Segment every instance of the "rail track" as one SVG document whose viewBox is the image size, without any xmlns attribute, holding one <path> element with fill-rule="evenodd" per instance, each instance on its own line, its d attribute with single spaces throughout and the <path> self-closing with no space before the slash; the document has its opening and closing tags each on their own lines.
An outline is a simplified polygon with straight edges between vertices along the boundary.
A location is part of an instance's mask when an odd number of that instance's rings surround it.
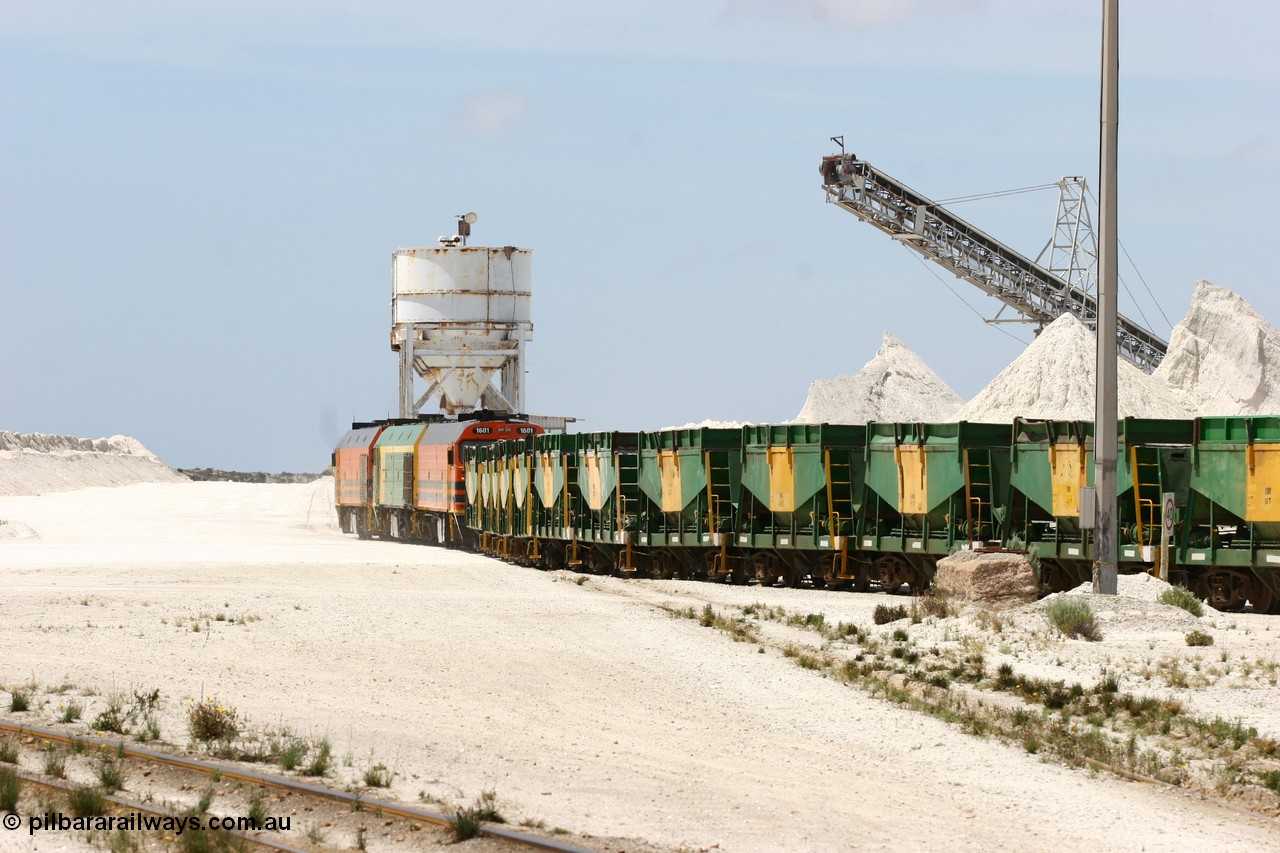
<svg viewBox="0 0 1280 853">
<path fill-rule="evenodd" d="M 0 721 L 0 732 L 26 738 L 113 753 L 123 758 L 171 768 L 210 780 L 233 780 L 261 789 L 272 789 L 303 800 L 322 801 L 343 805 L 351 812 L 365 812 L 383 819 L 398 818 L 414 823 L 449 829 L 454 826 L 455 817 L 407 804 L 365 797 L 362 793 L 343 791 L 296 780 L 255 772 L 239 766 L 200 760 L 93 737 L 74 735 L 39 726 Z M 510 850 L 524 849 L 570 853 L 596 853 L 596 851 L 564 841 L 537 836 L 494 823 L 482 823 L 476 834 L 510 844 Z M 230 831 L 232 835 L 259 846 L 290 853 L 304 853 L 329 846 L 315 842 L 299 847 L 296 837 L 283 840 L 266 836 L 261 832 Z M 140 803 L 111 795 L 103 798 L 123 809 L 166 817 L 178 817 L 177 813 L 160 808 L 154 804 Z M 18 777 L 29 783 L 63 792 L 73 792 L 78 786 L 19 771 Z"/>
</svg>

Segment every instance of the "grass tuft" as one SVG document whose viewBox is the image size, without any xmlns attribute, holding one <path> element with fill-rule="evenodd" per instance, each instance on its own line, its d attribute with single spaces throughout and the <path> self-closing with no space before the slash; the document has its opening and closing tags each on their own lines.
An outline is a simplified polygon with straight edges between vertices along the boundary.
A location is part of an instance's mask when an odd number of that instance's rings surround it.
<svg viewBox="0 0 1280 853">
<path fill-rule="evenodd" d="M 74 816 L 79 817 L 89 817 L 103 814 L 106 806 L 106 801 L 102 792 L 92 786 L 83 786 L 77 788 L 68 795 L 68 805 Z"/>
<path fill-rule="evenodd" d="M 262 828 L 265 824 L 267 816 L 267 807 L 264 798 L 260 792 L 251 800 L 247 815 L 253 829 L 257 830 Z"/>
<path fill-rule="evenodd" d="M 292 771 L 301 766 L 308 750 L 306 742 L 301 738 L 290 738 L 286 744 L 280 749 L 278 762 L 283 770 Z"/>
<path fill-rule="evenodd" d="M 384 788 L 389 786 L 393 777 L 393 773 L 382 763 L 378 763 L 364 772 L 363 778 L 366 786 L 380 788 Z"/>
<path fill-rule="evenodd" d="M 332 746 L 326 737 L 320 741 L 311 760 L 303 770 L 303 775 L 316 777 L 326 775 L 332 767 Z"/>
<path fill-rule="evenodd" d="M 11 693 L 10 704 L 10 712 L 26 712 L 29 708 L 31 696 L 27 690 L 15 688 Z"/>
<path fill-rule="evenodd" d="M 16 813 L 21 790 L 21 781 L 14 770 L 7 768 L 0 768 L 0 811 Z"/>
<path fill-rule="evenodd" d="M 492 789 L 481 793 L 472 805 L 455 810 L 451 825 L 454 840 L 458 842 L 465 841 L 475 837 L 484 823 L 505 823 L 505 819 L 496 808 L 496 794 Z"/>
<path fill-rule="evenodd" d="M 65 775 L 65 763 L 66 757 L 65 752 L 49 743 L 44 752 L 43 763 L 43 770 L 44 774 L 55 778 L 63 778 Z"/>
<path fill-rule="evenodd" d="M 126 774 L 122 766 L 114 759 L 106 754 L 97 769 L 97 777 L 104 792 L 109 795 L 123 788 L 125 782 Z"/>
</svg>

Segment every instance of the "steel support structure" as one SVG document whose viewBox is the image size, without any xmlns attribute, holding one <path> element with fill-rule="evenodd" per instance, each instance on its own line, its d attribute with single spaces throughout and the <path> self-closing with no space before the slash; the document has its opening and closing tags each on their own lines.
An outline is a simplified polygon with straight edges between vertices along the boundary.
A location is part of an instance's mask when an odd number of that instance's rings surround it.
<svg viewBox="0 0 1280 853">
<path fill-rule="evenodd" d="M 448 324 L 429 322 L 406 324 L 401 330 L 397 344 L 399 364 L 399 409 L 401 418 L 415 418 L 425 405 L 440 392 L 441 384 L 439 380 L 430 383 L 425 392 L 415 398 L 416 377 L 447 370 L 451 361 L 463 360 L 462 368 L 471 367 L 466 361 L 493 361 L 501 358 L 501 365 L 489 369 L 498 373 L 498 388 L 491 382 L 482 390 L 479 406 L 490 411 L 508 413 L 524 412 L 525 338 L 532 328 L 532 323 L 491 323 L 492 328 L 504 328 L 508 337 L 495 346 L 491 343 L 486 346 L 478 345 L 465 351 L 455 347 L 440 348 L 419 337 Z M 448 408 L 442 397 L 440 401 L 441 409 L 451 416 L 458 412 Z"/>
<path fill-rule="evenodd" d="M 1091 324 L 1099 311 L 1095 296 L 1066 281 L 927 198 L 850 153 L 823 157 L 821 171 L 827 201 L 867 222 L 1021 314 L 1042 327 L 1067 312 Z M 1152 372 L 1167 352 L 1167 342 L 1134 321 L 1119 316 L 1115 337 L 1119 354 L 1146 372 Z"/>
<path fill-rule="evenodd" d="M 1093 298 L 1097 296 L 1098 252 L 1097 241 L 1089 211 L 1086 179 L 1081 176 L 1067 176 L 1058 181 L 1059 195 L 1053 236 L 1035 262 L 1045 267 L 1049 272 Z M 1091 328 L 1096 328 L 1096 317 L 1080 317 Z"/>
</svg>

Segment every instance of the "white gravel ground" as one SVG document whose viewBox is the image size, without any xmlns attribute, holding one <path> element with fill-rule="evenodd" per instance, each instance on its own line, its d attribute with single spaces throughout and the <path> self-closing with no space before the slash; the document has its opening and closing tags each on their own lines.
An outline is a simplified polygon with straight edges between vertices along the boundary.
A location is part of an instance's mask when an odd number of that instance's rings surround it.
<svg viewBox="0 0 1280 853">
<path fill-rule="evenodd" d="M 690 620 L 673 618 L 658 605 L 732 607 L 757 601 L 871 627 L 870 613 L 886 596 L 595 578 L 583 582 L 441 549 L 354 540 L 334 530 L 330 480 L 310 486 L 164 482 L 0 499 L 0 518 L 24 524 L 39 536 L 0 542 L 0 681 L 9 686 L 36 681 L 45 706 L 18 717 L 47 724 L 67 696 L 80 696 L 90 721 L 112 690 L 161 689 L 163 737 L 185 742 L 183 703 L 192 696 L 214 695 L 256 725 L 330 737 L 339 758 L 338 785 L 379 761 L 395 770 L 394 795 L 464 800 L 492 787 L 511 820 L 532 819 L 594 835 L 642 838 L 675 849 L 776 850 L 1273 850 L 1280 846 L 1280 827 L 1177 792 L 1066 768 L 893 706 Z M 1171 690 L 1155 662 L 1167 656 L 1208 683 L 1177 689 L 1186 701 L 1280 737 L 1274 676 L 1280 630 L 1267 617 L 1211 615 L 1199 620 L 1148 600 L 1134 617 L 1128 599 L 1100 617 L 1105 639 L 1095 645 L 1052 636 L 1034 604 L 1006 616 L 1001 632 L 984 632 L 988 665 L 1007 659 L 1027 670 L 1087 681 L 1104 666 L 1123 669 L 1127 689 Z M 916 643 L 951 642 L 969 617 L 909 626 Z M 1181 637 L 1194 624 L 1215 634 L 1217 646 L 1188 650 Z M 1237 667 L 1213 675 L 1224 650 Z M 46 691 L 65 682 L 76 686 L 61 698 Z"/>
</svg>

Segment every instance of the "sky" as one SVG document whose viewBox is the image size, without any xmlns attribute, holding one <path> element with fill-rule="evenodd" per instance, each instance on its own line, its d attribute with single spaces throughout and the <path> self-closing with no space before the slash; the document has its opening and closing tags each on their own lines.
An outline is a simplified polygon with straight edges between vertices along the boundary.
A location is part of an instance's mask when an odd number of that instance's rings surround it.
<svg viewBox="0 0 1280 853">
<path fill-rule="evenodd" d="M 392 251 L 435 243 L 465 210 L 479 213 L 470 244 L 532 249 L 534 338 L 527 350 L 526 408 L 538 414 L 577 416 L 579 430 L 642 430 L 706 419 L 780 421 L 797 415 L 811 381 L 855 372 L 874 355 L 886 330 L 901 338 L 966 399 L 978 393 L 1033 337 L 1029 326 L 986 326 L 999 304 L 825 201 L 817 166 L 842 134 L 848 149 L 929 198 L 943 199 L 1097 176 L 1101 4 L 1066 0 L 756 0 L 473 2 L 273 0 L 62 2 L 0 3 L 0 429 L 86 436 L 133 435 L 174 467 L 320 471 L 349 422 L 396 415 L 398 370 L 389 342 Z M 1280 316 L 1272 252 L 1274 200 L 1280 196 L 1279 5 L 1241 0 L 1123 0 L 1120 19 L 1119 238 L 1135 264 L 1122 264 L 1121 311 L 1167 338 L 1202 278 L 1240 293 L 1275 324 Z M 952 211 L 1033 258 L 1052 236 L 1057 194 L 1049 190 L 956 205 Z"/>
</svg>

